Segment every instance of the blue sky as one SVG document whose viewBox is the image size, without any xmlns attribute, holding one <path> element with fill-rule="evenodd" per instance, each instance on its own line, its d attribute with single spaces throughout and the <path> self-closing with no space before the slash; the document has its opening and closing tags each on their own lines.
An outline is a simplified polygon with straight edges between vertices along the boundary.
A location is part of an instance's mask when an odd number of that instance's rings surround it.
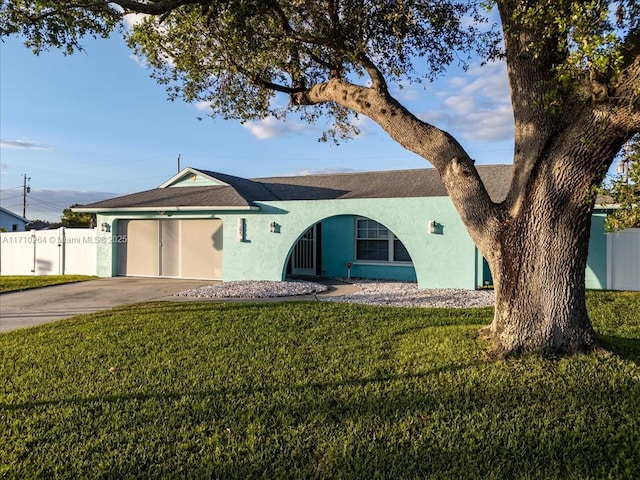
<svg viewBox="0 0 640 480">
<path fill-rule="evenodd" d="M 257 177 L 345 171 L 364 171 L 431 167 L 425 160 L 403 149 L 368 119 L 360 119 L 361 136 L 339 146 L 317 142 L 323 127 L 303 124 L 292 118 L 285 122 L 271 120 L 247 125 L 207 117 L 202 105 L 168 101 L 163 87 L 156 84 L 119 37 L 106 40 L 85 40 L 85 51 L 71 56 L 55 51 L 34 55 L 15 38 L 7 38 L 0 46 L 0 198 L 2 206 L 21 215 L 23 174 L 31 178 L 27 207 L 27 218 L 57 221 L 63 209 L 74 203 L 87 203 L 110 197 L 157 187 L 177 172 L 177 155 L 181 155 L 181 167 L 191 166 L 246 177 Z M 478 164 L 511 163 L 513 136 L 512 117 L 504 64 L 492 64 L 482 67 L 477 64 L 465 73 L 455 68 L 437 82 L 423 86 L 408 85 L 394 92 L 408 109 L 457 137 Z"/>
</svg>

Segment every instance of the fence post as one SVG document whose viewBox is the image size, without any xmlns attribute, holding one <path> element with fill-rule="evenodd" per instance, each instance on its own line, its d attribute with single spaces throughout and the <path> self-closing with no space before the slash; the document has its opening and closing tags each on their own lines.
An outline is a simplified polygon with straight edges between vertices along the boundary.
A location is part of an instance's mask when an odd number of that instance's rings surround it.
<svg viewBox="0 0 640 480">
<path fill-rule="evenodd" d="M 31 271 L 35 276 L 38 273 L 36 272 L 37 266 L 37 250 L 36 252 L 37 245 L 36 230 L 31 230 L 31 235 L 33 246 L 33 267 Z"/>
<path fill-rule="evenodd" d="M 58 232 L 58 246 L 60 250 L 59 253 L 59 274 L 64 276 L 65 272 L 65 263 L 66 251 L 65 253 L 66 246 L 65 227 L 59 227 Z"/>
</svg>

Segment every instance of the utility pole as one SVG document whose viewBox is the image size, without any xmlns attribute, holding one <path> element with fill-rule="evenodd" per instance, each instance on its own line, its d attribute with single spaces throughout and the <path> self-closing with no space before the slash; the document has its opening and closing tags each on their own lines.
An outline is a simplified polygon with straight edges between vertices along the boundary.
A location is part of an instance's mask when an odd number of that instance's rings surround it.
<svg viewBox="0 0 640 480">
<path fill-rule="evenodd" d="M 181 159 L 181 154 L 178 154 L 177 159 L 177 172 L 180 173 L 181 169 L 180 161 Z"/>
<path fill-rule="evenodd" d="M 22 214 L 23 218 L 26 218 L 26 205 L 27 205 L 26 201 L 27 193 L 30 193 L 31 190 L 30 185 L 27 185 L 27 182 L 31 180 L 31 177 L 27 177 L 27 175 L 23 173 L 23 210 Z"/>
</svg>

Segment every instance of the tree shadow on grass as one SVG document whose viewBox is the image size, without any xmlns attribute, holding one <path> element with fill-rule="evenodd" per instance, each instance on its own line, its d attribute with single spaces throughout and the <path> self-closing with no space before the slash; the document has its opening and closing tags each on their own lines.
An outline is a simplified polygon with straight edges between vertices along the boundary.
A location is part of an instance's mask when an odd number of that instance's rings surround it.
<svg viewBox="0 0 640 480">
<path fill-rule="evenodd" d="M 628 360 L 640 365 L 640 338 L 634 338 L 622 337 L 611 335 L 605 335 L 599 334 L 598 337 L 604 347 L 625 360 Z"/>
<path fill-rule="evenodd" d="M 505 384 L 475 383 L 466 391 L 456 387 L 466 383 L 464 370 L 470 365 L 446 366 L 418 374 L 399 374 L 290 385 L 247 386 L 176 393 L 142 393 L 53 400 L 2 406 L 5 410 L 82 407 L 114 402 L 127 417 L 145 407 L 141 402 L 151 401 L 145 418 L 161 417 L 162 430 L 151 433 L 167 440 L 161 447 L 152 443 L 146 448 L 144 457 L 134 455 L 123 464 L 104 464 L 108 477 L 143 477 L 149 468 L 159 468 L 158 475 L 167 478 L 376 478 L 596 478 L 609 473 L 615 478 L 625 478 L 625 464 L 631 477 L 640 472 L 633 449 L 625 439 L 638 425 L 621 423 L 633 405 L 626 405 L 626 413 L 620 414 L 616 402 L 601 402 L 610 397 L 609 385 L 595 381 L 580 385 L 579 391 L 567 391 L 562 404 L 573 404 L 571 412 L 580 418 L 567 417 L 564 408 L 556 411 L 546 405 L 557 400 L 557 393 L 550 392 L 547 383 L 523 382 L 514 373 Z M 123 428 L 110 429 L 110 440 L 117 436 L 117 448 L 130 448 L 131 431 L 144 436 L 146 427 L 142 418 Z M 181 432 L 181 447 L 197 448 L 197 461 L 175 446 L 172 432 Z M 199 441 L 212 442 L 212 446 L 204 448 Z M 601 415 L 593 420 L 592 409 Z M 198 431 L 204 424 L 211 430 Z M 73 435 L 94 435 L 82 432 Z M 142 436 L 135 441 L 146 442 Z M 165 411 L 175 412 L 165 417 Z"/>
<path fill-rule="evenodd" d="M 196 390 L 178 393 L 168 392 L 164 393 L 158 392 L 125 393 L 116 395 L 98 395 L 83 397 L 74 397 L 31 401 L 16 403 L 0 403 L 0 411 L 22 410 L 50 406 L 77 406 L 87 404 L 93 404 L 97 402 L 115 403 L 136 400 L 140 401 L 151 400 L 177 400 L 188 396 L 206 398 L 213 396 L 240 396 L 245 397 L 258 394 L 273 394 L 283 390 L 283 385 L 247 385 L 235 388 L 223 388 L 212 390 Z M 290 390 L 314 390 L 320 392 L 348 387 L 362 388 L 376 384 L 382 384 L 393 381 L 405 382 L 422 380 L 426 378 L 444 373 L 452 373 L 470 367 L 475 364 L 471 363 L 463 365 L 448 365 L 432 369 L 423 373 L 394 375 L 377 375 L 365 378 L 347 378 L 340 381 L 312 382 L 285 386 Z"/>
</svg>

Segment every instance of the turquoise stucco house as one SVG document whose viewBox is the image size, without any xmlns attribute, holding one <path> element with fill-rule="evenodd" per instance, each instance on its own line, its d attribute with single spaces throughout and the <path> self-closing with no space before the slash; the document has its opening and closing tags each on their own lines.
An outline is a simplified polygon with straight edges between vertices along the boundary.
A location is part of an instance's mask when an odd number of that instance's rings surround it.
<svg viewBox="0 0 640 480">
<path fill-rule="evenodd" d="M 416 282 L 420 288 L 474 288 L 491 283 L 491 275 L 486 263 L 469 237 L 435 169 L 426 169 L 246 179 L 200 169 L 186 168 L 155 189 L 90 204 L 73 210 L 96 213 L 98 228 L 98 275 L 106 277 L 119 275 L 210 279 L 227 281 L 240 280 L 282 280 L 288 276 L 354 277 L 388 279 Z M 603 225 L 605 216 L 604 212 L 594 214 L 586 286 L 603 289 L 606 285 L 606 244 Z M 486 165 L 477 168 L 493 200 L 500 201 L 506 196 L 511 179 L 511 165 Z"/>
</svg>

